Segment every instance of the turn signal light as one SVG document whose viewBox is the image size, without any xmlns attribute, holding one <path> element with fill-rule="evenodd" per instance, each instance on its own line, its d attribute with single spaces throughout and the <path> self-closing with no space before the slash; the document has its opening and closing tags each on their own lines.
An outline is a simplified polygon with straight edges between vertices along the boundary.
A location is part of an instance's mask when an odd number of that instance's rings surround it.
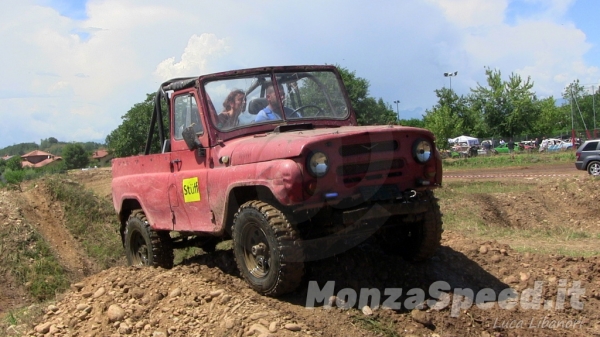
<svg viewBox="0 0 600 337">
<path fill-rule="evenodd" d="M 311 180 L 307 182 L 305 186 L 306 193 L 311 196 L 314 195 L 317 189 L 317 181 L 315 180 Z"/>
</svg>

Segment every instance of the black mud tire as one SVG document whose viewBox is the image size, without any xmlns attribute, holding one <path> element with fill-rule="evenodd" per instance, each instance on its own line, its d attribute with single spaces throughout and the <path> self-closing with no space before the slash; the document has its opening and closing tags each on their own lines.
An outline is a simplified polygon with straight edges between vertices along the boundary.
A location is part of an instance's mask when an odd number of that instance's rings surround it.
<svg viewBox="0 0 600 337">
<path fill-rule="evenodd" d="M 267 203 L 255 200 L 247 202 L 241 205 L 234 217 L 232 231 L 234 256 L 240 273 L 247 283 L 258 293 L 269 296 L 278 296 L 295 290 L 301 282 L 304 274 L 304 258 L 299 235 L 295 228 L 291 225 L 284 213 Z M 251 247 L 255 247 L 254 254 Z"/>
<path fill-rule="evenodd" d="M 142 210 L 134 210 L 127 221 L 123 236 L 125 249 L 128 265 L 135 266 L 149 266 L 160 267 L 169 269 L 173 267 L 174 256 L 171 237 L 167 231 L 155 231 L 151 229 L 146 217 Z"/>
<path fill-rule="evenodd" d="M 425 191 L 421 197 L 423 201 L 427 202 L 428 206 L 427 212 L 423 214 L 423 219 L 420 221 L 401 224 L 380 234 L 380 240 L 382 248 L 385 252 L 391 255 L 398 255 L 411 262 L 422 262 L 431 258 L 439 247 L 443 230 L 442 225 L 442 216 L 438 202 L 432 191 Z"/>
</svg>

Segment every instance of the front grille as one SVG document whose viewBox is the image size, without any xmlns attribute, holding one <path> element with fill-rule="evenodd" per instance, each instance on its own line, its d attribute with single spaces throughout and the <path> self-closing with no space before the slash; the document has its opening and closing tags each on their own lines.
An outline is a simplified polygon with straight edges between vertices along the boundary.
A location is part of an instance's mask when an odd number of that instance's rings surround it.
<svg viewBox="0 0 600 337">
<path fill-rule="evenodd" d="M 347 164 L 337 167 L 337 173 L 339 176 L 343 176 L 360 175 L 368 173 L 377 173 L 380 171 L 384 171 L 386 172 L 404 167 L 404 161 L 401 159 L 396 159 L 392 160 L 376 161 L 375 162 L 356 164 Z"/>
<path fill-rule="evenodd" d="M 361 155 L 375 153 L 388 152 L 395 151 L 398 147 L 398 142 L 394 140 L 389 141 L 384 141 L 368 143 L 359 144 L 343 145 L 339 148 L 339 153 L 342 157 L 356 155 Z"/>
</svg>

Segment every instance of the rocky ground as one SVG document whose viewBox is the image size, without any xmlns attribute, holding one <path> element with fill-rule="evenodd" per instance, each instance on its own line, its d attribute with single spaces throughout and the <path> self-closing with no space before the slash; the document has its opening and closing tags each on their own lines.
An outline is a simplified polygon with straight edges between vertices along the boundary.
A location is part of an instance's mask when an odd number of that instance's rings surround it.
<svg viewBox="0 0 600 337">
<path fill-rule="evenodd" d="M 297 292 L 275 299 L 258 295 L 247 287 L 236 270 L 231 251 L 227 250 L 191 257 L 170 270 L 150 268 L 117 267 L 74 279 L 70 289 L 41 307 L 43 314 L 29 325 L 3 326 L 2 331 L 9 335 L 44 336 L 587 336 L 600 335 L 600 257 L 569 257 L 554 253 L 535 254 L 516 251 L 503 240 L 489 240 L 448 230 L 444 233 L 442 246 L 431 261 L 417 265 L 384 254 L 376 245 L 368 242 L 340 255 L 308 264 L 305 280 Z M 14 201 L 24 196 L 19 191 L 0 191 L 0 224 L 4 228 L 40 227 L 43 218 L 27 208 L 19 208 Z M 589 189 L 582 190 L 582 195 L 554 196 L 562 188 L 561 177 L 537 177 L 550 185 L 548 189 L 540 189 L 529 208 L 520 204 L 520 212 L 539 208 L 541 200 L 547 200 L 543 216 L 551 221 L 554 217 L 569 218 L 554 204 L 562 198 L 583 202 L 590 198 Z M 4 272 L 0 274 L 0 313 L 23 306 L 34 312 L 37 307 L 11 275 Z M 472 209 L 492 221 L 508 207 L 507 225 L 536 223 L 533 215 L 521 216 L 514 209 L 514 201 L 497 202 L 500 211 L 480 205 Z M 370 300 L 367 307 L 356 304 L 349 310 L 340 308 L 354 291 L 360 299 L 361 294 L 381 295 L 379 301 Z M 91 173 L 83 179 L 94 183 L 99 195 L 105 196 L 110 179 L 105 173 Z M 322 300 L 313 301 L 315 308 L 306 308 L 310 285 L 321 290 Z M 597 209 L 574 226 L 595 226 Z M 0 253 L 4 254 L 16 239 L 4 235 Z M 495 301 L 510 288 L 518 297 L 503 296 L 504 301 Z M 572 181 L 589 177 L 568 175 L 565 179 Z M 435 294 L 431 286 L 438 285 L 445 293 Z M 335 283 L 330 295 L 325 285 L 331 281 Z M 60 257 L 60 244 L 53 244 L 53 248 Z M 38 200 L 37 211 L 45 204 Z M 585 183 L 598 184 L 594 179 Z M 49 202 L 48 209 L 55 207 Z"/>
</svg>

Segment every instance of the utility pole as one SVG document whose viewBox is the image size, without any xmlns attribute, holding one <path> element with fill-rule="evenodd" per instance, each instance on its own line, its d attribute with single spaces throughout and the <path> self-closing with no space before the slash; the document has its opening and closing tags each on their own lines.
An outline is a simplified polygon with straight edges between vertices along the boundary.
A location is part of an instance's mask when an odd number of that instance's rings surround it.
<svg viewBox="0 0 600 337">
<path fill-rule="evenodd" d="M 396 109 L 398 121 L 400 120 L 399 110 L 398 109 L 398 105 L 400 102 L 400 100 L 394 100 L 396 101 L 392 101 L 396 104 Z"/>
</svg>

